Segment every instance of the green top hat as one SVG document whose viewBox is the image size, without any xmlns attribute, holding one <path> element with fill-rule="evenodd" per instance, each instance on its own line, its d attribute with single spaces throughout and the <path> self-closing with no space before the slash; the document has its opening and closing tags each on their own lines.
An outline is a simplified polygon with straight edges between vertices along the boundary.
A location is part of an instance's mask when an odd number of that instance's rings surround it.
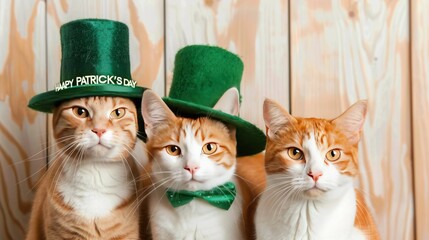
<svg viewBox="0 0 429 240">
<path fill-rule="evenodd" d="M 140 104 L 140 100 L 143 92 L 146 88 L 138 87 L 135 82 L 131 77 L 129 51 L 129 33 L 128 28 L 125 24 L 116 21 L 101 19 L 83 19 L 70 22 L 64 25 L 60 28 L 62 56 L 60 82 L 56 84 L 55 89 L 44 93 L 39 94 L 30 99 L 28 106 L 35 110 L 45 112 L 52 112 L 53 108 L 64 101 L 76 98 L 94 96 L 103 96 L 124 97 L 133 99 L 136 104 Z"/>
<path fill-rule="evenodd" d="M 62 102 L 76 98 L 98 96 L 125 97 L 133 100 L 139 110 L 140 108 L 140 103 L 143 92 L 146 88 L 137 86 L 137 82 L 131 79 L 129 48 L 128 36 L 129 34 L 127 25 L 120 22 L 103 19 L 82 19 L 67 23 L 61 26 L 60 32 L 61 36 L 61 50 L 62 54 L 61 63 L 61 71 L 60 82 L 56 84 L 54 90 L 39 94 L 30 99 L 28 106 L 35 110 L 49 113 Z M 143 119 L 139 113 L 138 118 L 140 129 L 143 129 Z M 145 140 L 146 137 L 143 130 L 143 134 L 139 133 L 139 137 Z"/>
<path fill-rule="evenodd" d="M 176 55 L 174 70 L 172 83 L 168 97 L 163 98 L 164 101 L 175 114 L 184 117 L 194 118 L 205 116 L 230 124 L 236 127 L 237 150 L 237 156 L 246 156 L 255 154 L 264 150 L 266 141 L 264 133 L 258 128 L 252 124 L 238 117 L 213 109 L 214 105 L 227 90 L 234 87 L 240 90 L 240 85 L 243 69 L 243 64 L 239 57 L 232 53 L 219 47 L 199 45 L 193 45 L 182 48 Z"/>
</svg>

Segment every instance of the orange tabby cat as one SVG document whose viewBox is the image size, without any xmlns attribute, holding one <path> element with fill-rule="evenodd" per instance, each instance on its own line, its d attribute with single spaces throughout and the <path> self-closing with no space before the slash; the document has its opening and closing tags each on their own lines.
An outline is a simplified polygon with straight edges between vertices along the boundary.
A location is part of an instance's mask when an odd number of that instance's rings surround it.
<svg viewBox="0 0 429 240">
<path fill-rule="evenodd" d="M 245 221 L 246 231 L 246 237 L 250 240 L 255 239 L 254 218 L 255 213 L 258 201 L 257 197 L 262 193 L 265 188 L 266 180 L 266 175 L 264 167 L 264 160 L 265 154 L 263 152 L 255 155 L 237 158 L 237 167 L 236 174 L 242 194 L 243 204 L 243 217 Z"/>
<path fill-rule="evenodd" d="M 59 150 L 53 160 L 39 187 L 34 202 L 27 239 L 139 239 L 138 220 L 139 214 L 134 203 L 136 198 L 137 186 L 133 178 L 139 174 L 130 153 L 135 145 L 137 130 L 137 109 L 131 100 L 118 97 L 90 97 L 66 101 L 55 109 L 53 117 L 54 136 Z"/>
<path fill-rule="evenodd" d="M 267 184 L 266 189 L 262 194 L 258 204 L 255 220 L 257 239 L 263 240 L 274 239 L 278 240 L 286 239 L 380 239 L 372 218 L 365 204 L 362 196 L 354 187 L 354 178 L 358 173 L 358 145 L 367 109 L 366 101 L 359 101 L 338 117 L 332 120 L 293 117 L 277 103 L 268 99 L 264 102 L 264 117 L 267 128 L 267 140 L 265 162 L 265 169 L 267 173 Z"/>
<path fill-rule="evenodd" d="M 154 182 L 152 192 L 149 196 L 149 208 L 152 234 L 154 239 L 160 240 L 181 239 L 230 239 L 237 240 L 244 239 L 241 191 L 234 176 L 236 167 L 236 143 L 235 128 L 219 121 L 204 117 L 194 119 L 177 117 L 157 95 L 149 90 L 143 94 L 142 107 L 142 113 L 145 123 L 145 130 L 148 136 L 147 149 L 150 156 L 152 172 L 151 177 Z M 221 97 L 213 108 L 234 115 L 238 114 L 239 96 L 237 88 L 231 88 Z M 201 194 L 205 197 L 192 197 L 189 201 L 181 200 L 182 194 L 187 196 L 191 193 Z"/>
<path fill-rule="evenodd" d="M 262 192 L 265 187 L 265 182 L 266 174 L 264 168 L 264 153 L 257 153 L 259 154 L 243 157 L 238 157 L 237 159 L 236 180 L 240 190 L 243 207 L 242 213 L 244 222 L 246 239 L 251 240 L 255 239 L 254 220 L 254 216 L 257 204 L 257 198 Z M 141 175 L 145 188 L 142 192 L 141 202 L 141 229 L 140 236 L 146 236 L 146 240 L 152 238 L 150 230 L 148 215 L 148 202 L 146 198 L 151 192 L 150 186 L 152 186 L 151 178 L 149 174 L 152 170 L 152 163 L 149 161 Z"/>
</svg>

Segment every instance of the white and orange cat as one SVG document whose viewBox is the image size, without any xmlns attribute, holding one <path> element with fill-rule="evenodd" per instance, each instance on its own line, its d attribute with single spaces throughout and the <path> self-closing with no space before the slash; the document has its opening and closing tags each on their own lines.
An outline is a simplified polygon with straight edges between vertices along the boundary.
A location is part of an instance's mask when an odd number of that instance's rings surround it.
<svg viewBox="0 0 429 240">
<path fill-rule="evenodd" d="M 136 144 L 137 124 L 137 112 L 134 103 L 129 99 L 117 97 L 88 97 L 64 102 L 54 110 L 53 119 L 53 127 L 55 140 L 59 151 L 51 162 L 48 170 L 41 182 L 34 201 L 27 239 L 139 239 L 139 212 L 135 207 L 137 187 L 133 177 L 139 175 L 134 161 L 130 153 Z"/>
<path fill-rule="evenodd" d="M 195 119 L 176 117 L 163 101 L 151 91 L 144 91 L 142 102 L 142 112 L 145 123 L 145 130 L 148 136 L 147 148 L 152 166 L 153 191 L 149 196 L 149 208 L 151 229 L 154 240 L 189 239 L 208 239 L 239 240 L 244 238 L 243 227 L 242 204 L 239 190 L 229 209 L 224 209 L 217 207 L 202 199 L 196 198 L 184 205 L 173 207 L 172 203 L 168 200 L 167 191 L 199 191 L 216 189 L 220 186 L 229 182 L 236 183 L 234 176 L 236 167 L 236 146 L 235 129 L 221 122 L 205 117 Z M 238 89 L 232 88 L 222 96 L 214 108 L 233 115 L 238 115 L 239 106 Z"/>
<path fill-rule="evenodd" d="M 267 173 L 267 185 L 259 200 L 255 218 L 257 240 L 315 239 L 320 240 L 330 240 L 379 239 L 377 231 L 372 218 L 365 204 L 362 196 L 354 187 L 354 178 L 358 173 L 358 143 L 366 114 L 367 106 L 366 101 L 360 101 L 356 103 L 338 117 L 332 120 L 293 117 L 276 102 L 268 99 L 264 102 L 264 117 L 267 129 L 267 140 L 265 160 L 265 169 Z"/>
</svg>

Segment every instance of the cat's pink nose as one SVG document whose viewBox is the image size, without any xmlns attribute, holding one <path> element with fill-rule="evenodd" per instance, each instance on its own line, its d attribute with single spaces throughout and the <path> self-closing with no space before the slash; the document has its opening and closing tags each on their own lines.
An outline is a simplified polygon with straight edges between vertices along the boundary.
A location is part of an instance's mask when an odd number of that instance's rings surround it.
<svg viewBox="0 0 429 240">
<path fill-rule="evenodd" d="M 318 179 L 324 174 L 321 172 L 314 172 L 314 173 L 310 171 L 307 175 L 311 177 L 315 182 L 319 180 Z"/>
<path fill-rule="evenodd" d="M 187 166 L 183 168 L 188 171 L 193 175 L 194 175 L 194 173 L 200 168 L 197 166 L 191 166 L 193 167 L 189 166 Z"/>
<path fill-rule="evenodd" d="M 93 132 L 99 137 L 101 137 L 106 131 L 106 129 L 92 129 L 92 133 Z"/>
</svg>

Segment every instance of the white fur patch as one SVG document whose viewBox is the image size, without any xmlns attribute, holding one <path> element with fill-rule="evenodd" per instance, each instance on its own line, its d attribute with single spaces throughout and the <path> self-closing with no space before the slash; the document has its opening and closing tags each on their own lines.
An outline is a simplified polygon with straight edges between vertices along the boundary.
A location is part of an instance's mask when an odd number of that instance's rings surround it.
<svg viewBox="0 0 429 240">
<path fill-rule="evenodd" d="M 280 189 L 272 186 L 277 186 L 282 184 L 280 176 L 272 175 L 268 177 L 267 191 L 265 191 L 259 201 L 255 219 L 256 231 L 258 240 L 269 240 L 274 239 L 278 240 L 299 239 L 324 239 L 328 240 L 335 239 L 341 240 L 356 239 L 365 239 L 363 233 L 354 227 L 354 222 L 356 210 L 356 199 L 354 189 L 352 184 L 343 186 L 333 191 L 327 199 L 314 200 L 295 198 L 282 198 L 285 196 Z"/>
<path fill-rule="evenodd" d="M 302 149 L 306 161 L 297 162 L 284 173 L 270 174 L 267 178 L 267 188 L 262 194 L 256 211 L 255 222 L 258 240 L 306 239 L 324 239 L 328 240 L 335 239 L 365 239 L 363 233 L 354 227 L 354 223 L 356 211 L 356 198 L 353 183 L 353 178 L 340 174 L 334 165 L 329 163 L 325 164 L 325 156 L 328 149 L 320 149 L 312 132 L 308 138 L 304 139 Z M 308 175 L 309 172 L 323 173 L 316 182 Z M 319 195 L 312 196 L 305 193 L 309 190 L 313 191 L 316 186 L 321 191 Z"/>
<path fill-rule="evenodd" d="M 80 163 L 78 167 L 67 163 L 64 168 L 62 177 L 59 179 L 58 188 L 65 202 L 71 206 L 80 215 L 89 219 L 106 216 L 120 204 L 125 200 L 129 198 L 135 189 L 130 177 L 128 168 L 122 162 L 108 163 L 91 163 L 90 160 L 84 160 L 90 162 L 84 163 Z"/>
<path fill-rule="evenodd" d="M 165 194 L 167 188 L 192 191 L 199 190 L 208 190 L 225 183 L 229 181 L 233 181 L 233 176 L 236 166 L 226 169 L 223 165 L 219 165 L 210 159 L 201 151 L 204 144 L 199 138 L 195 138 L 191 125 L 184 126 L 186 136 L 181 136 L 179 143 L 175 142 L 167 143 L 176 145 L 181 148 L 181 154 L 178 156 L 171 156 L 163 150 L 154 153 L 153 177 L 158 184 L 155 191 L 149 195 L 150 200 L 149 202 L 151 225 L 152 233 L 155 239 L 161 240 L 182 239 L 211 239 L 215 240 L 224 239 L 231 239 L 238 240 L 243 239 L 242 232 L 242 205 L 239 192 L 230 209 L 224 210 L 213 206 L 201 199 L 195 199 L 188 204 L 175 208 L 169 203 Z M 193 177 L 190 172 L 183 168 L 188 165 L 197 166 L 198 168 Z"/>
<path fill-rule="evenodd" d="M 154 174 L 153 178 L 158 182 L 165 180 L 172 179 L 165 187 L 176 189 L 193 191 L 196 190 L 209 190 L 230 180 L 235 172 L 235 166 L 229 169 L 217 164 L 206 156 L 202 151 L 202 148 L 205 143 L 194 137 L 194 133 L 191 125 L 184 126 L 186 136 L 181 136 L 180 142 L 169 142 L 165 144 L 177 145 L 181 150 L 181 155 L 177 156 L 170 156 L 164 149 L 154 155 L 154 159 L 155 163 L 152 170 Z M 195 181 L 190 181 L 192 176 L 188 171 L 184 169 L 186 165 L 191 165 L 200 167 L 194 176 Z"/>
<path fill-rule="evenodd" d="M 324 156 L 319 149 L 316 142 L 315 138 L 314 133 L 310 133 L 310 134 L 309 138 L 305 139 L 303 142 L 303 146 L 306 158 L 307 163 L 306 168 L 307 173 L 310 172 L 324 172 Z M 323 174 L 322 177 L 323 179 Z"/>
</svg>

